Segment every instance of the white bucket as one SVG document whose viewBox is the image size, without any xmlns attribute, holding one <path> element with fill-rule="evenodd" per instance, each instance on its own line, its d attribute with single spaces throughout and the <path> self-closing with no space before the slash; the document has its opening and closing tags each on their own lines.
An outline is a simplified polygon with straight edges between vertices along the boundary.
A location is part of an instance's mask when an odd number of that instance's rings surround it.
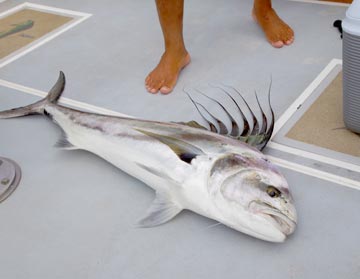
<svg viewBox="0 0 360 279">
<path fill-rule="evenodd" d="M 343 108 L 344 122 L 346 127 L 353 132 L 360 133 L 360 0 L 354 0 L 353 4 L 349 8 L 346 13 L 346 18 L 342 21 L 343 35 Z"/>
</svg>

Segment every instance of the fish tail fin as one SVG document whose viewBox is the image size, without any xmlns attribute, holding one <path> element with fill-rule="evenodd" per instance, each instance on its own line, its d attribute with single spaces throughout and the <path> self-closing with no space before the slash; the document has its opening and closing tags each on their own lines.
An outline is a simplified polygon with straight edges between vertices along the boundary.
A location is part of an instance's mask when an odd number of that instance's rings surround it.
<svg viewBox="0 0 360 279">
<path fill-rule="evenodd" d="M 0 119 L 14 118 L 28 115 L 39 114 L 44 114 L 45 110 L 44 109 L 46 105 L 51 103 L 55 104 L 60 97 L 65 87 L 65 77 L 64 72 L 60 71 L 59 77 L 56 83 L 49 92 L 47 96 L 43 99 L 27 106 L 12 109 L 3 111 L 0 111 Z"/>
</svg>

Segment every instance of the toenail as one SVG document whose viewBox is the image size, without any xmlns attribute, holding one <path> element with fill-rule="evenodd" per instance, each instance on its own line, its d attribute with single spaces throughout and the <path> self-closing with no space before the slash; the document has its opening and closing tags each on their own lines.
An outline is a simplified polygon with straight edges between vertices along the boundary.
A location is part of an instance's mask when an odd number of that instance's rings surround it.
<svg viewBox="0 0 360 279">
<path fill-rule="evenodd" d="M 284 43 L 287 45 L 288 45 L 292 44 L 294 40 L 292 39 L 288 40 Z"/>
<path fill-rule="evenodd" d="M 161 93 L 163 94 L 167 94 L 171 92 L 172 91 L 171 88 L 167 87 L 162 87 L 160 90 Z"/>
<path fill-rule="evenodd" d="M 280 41 L 276 41 L 278 42 L 272 43 L 273 47 L 278 48 L 279 48 L 283 47 L 284 43 Z"/>
</svg>

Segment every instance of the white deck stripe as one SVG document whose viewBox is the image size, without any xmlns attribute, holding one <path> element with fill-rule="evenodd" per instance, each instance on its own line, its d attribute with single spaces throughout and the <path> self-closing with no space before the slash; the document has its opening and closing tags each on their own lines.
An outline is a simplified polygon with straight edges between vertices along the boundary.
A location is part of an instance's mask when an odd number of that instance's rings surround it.
<svg viewBox="0 0 360 279">
<path fill-rule="evenodd" d="M 324 5 L 335 6 L 348 7 L 351 5 L 346 3 L 331 2 L 327 1 L 311 0 L 289 0 L 287 1 L 296 2 L 301 2 L 305 3 L 314 4 Z"/>
<path fill-rule="evenodd" d="M 350 163 L 349 163 L 339 160 L 321 155 L 303 150 L 291 147 L 281 144 L 274 142 L 269 142 L 267 146 L 274 149 L 288 153 L 310 159 L 319 161 L 323 163 L 339 167 L 360 173 L 360 166 Z"/>
<path fill-rule="evenodd" d="M 336 175 L 326 172 L 315 169 L 285 160 L 275 157 L 271 156 L 267 156 L 273 163 L 281 167 L 288 169 L 311 176 L 327 181 L 345 186 L 353 189 L 360 190 L 360 182 L 355 180 L 350 179 L 340 176 Z"/>
<path fill-rule="evenodd" d="M 91 16 L 91 14 L 77 11 L 59 8 L 48 6 L 37 4 L 26 2 L 25 1 L 25 6 L 30 8 L 39 9 L 37 10 L 51 11 L 55 13 L 60 13 L 64 14 L 77 16 L 80 17 L 84 17 Z"/>
</svg>

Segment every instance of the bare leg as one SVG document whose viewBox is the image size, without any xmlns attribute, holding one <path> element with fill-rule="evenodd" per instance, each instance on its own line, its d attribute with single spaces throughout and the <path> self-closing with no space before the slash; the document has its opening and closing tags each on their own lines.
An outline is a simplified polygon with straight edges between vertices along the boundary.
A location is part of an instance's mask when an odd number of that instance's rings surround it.
<svg viewBox="0 0 360 279">
<path fill-rule="evenodd" d="M 279 48 L 285 45 L 290 45 L 294 40 L 294 33 L 292 29 L 283 21 L 281 19 L 272 8 L 271 0 L 254 0 L 253 16 L 260 26 L 264 32 L 268 40 L 274 47 Z"/>
<path fill-rule="evenodd" d="M 159 91 L 164 94 L 170 93 L 173 89 L 177 81 L 178 76 L 180 72 L 190 61 L 190 57 L 185 47 L 183 37 L 183 12 L 184 0 L 156 0 L 157 9 L 162 30 L 164 38 L 165 47 L 165 51 L 161 58 L 159 63 L 153 71 L 146 78 L 145 83 L 147 90 L 151 93 L 156 93 Z"/>
</svg>

